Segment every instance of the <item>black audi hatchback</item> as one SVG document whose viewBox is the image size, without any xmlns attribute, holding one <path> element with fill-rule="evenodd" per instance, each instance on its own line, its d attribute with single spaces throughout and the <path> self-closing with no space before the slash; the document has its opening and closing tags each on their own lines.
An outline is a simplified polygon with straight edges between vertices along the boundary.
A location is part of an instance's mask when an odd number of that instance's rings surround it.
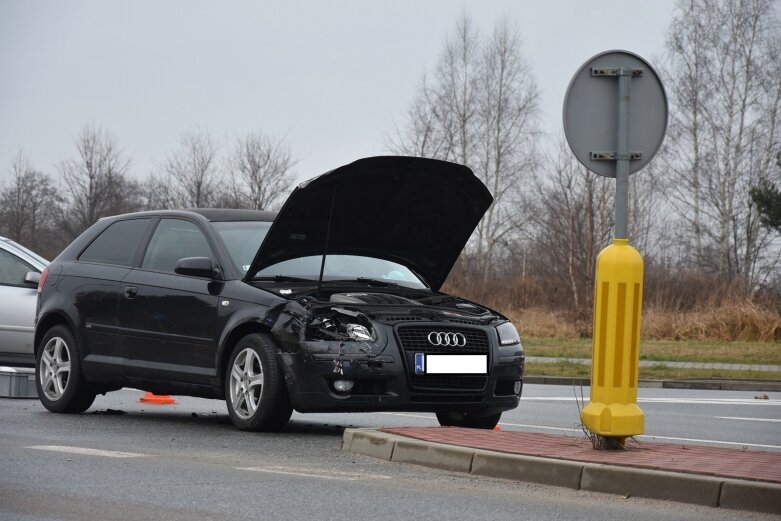
<svg viewBox="0 0 781 521">
<path fill-rule="evenodd" d="M 492 199 L 485 186 L 464 166 L 435 160 L 405 157 L 375 157 L 356 161 L 297 186 L 278 214 L 245 210 L 209 209 L 143 212 L 102 219 L 82 234 L 55 259 L 41 276 L 36 323 L 36 379 L 40 401 L 52 412 L 81 412 L 90 407 L 96 395 L 129 386 L 157 393 L 225 399 L 231 420 L 242 430 L 276 430 L 284 427 L 292 412 L 434 411 L 441 424 L 493 429 L 503 412 L 518 406 L 522 386 L 524 355 L 518 331 L 504 316 L 481 305 L 438 291 Z"/>
</svg>

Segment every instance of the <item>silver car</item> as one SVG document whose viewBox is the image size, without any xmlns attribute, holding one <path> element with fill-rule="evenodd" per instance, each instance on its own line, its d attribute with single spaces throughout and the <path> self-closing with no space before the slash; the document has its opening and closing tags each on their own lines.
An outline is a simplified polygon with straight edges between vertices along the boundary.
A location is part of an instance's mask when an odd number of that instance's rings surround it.
<svg viewBox="0 0 781 521">
<path fill-rule="evenodd" d="M 33 344 L 34 340 L 34 323 L 38 281 L 42 272 L 48 264 L 47 260 L 9 239 L 0 236 L 0 365 L 34 366 Z"/>
</svg>

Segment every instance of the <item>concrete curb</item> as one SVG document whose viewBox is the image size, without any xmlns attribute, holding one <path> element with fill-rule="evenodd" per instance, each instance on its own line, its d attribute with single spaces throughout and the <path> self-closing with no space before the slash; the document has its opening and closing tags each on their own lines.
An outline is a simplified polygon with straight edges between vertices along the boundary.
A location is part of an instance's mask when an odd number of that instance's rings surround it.
<svg viewBox="0 0 781 521">
<path fill-rule="evenodd" d="M 410 438 L 396 441 L 391 461 L 395 462 L 416 464 L 445 470 L 470 473 L 475 450 L 469 448 L 431 443 Z"/>
<path fill-rule="evenodd" d="M 781 392 L 781 381 L 742 381 L 720 380 L 639 380 L 639 387 L 646 388 L 694 389 L 701 390 L 759 391 Z M 590 387 L 590 379 L 586 378 L 539 376 L 530 376 L 526 375 L 523 383 L 532 384 L 562 385 Z"/>
<path fill-rule="evenodd" d="M 584 464 L 583 472 L 580 485 L 582 490 L 617 494 L 628 497 L 635 496 L 697 504 L 714 507 L 719 506 L 719 501 L 722 479 L 708 476 L 614 466 L 610 465 Z"/>
<path fill-rule="evenodd" d="M 489 477 L 510 479 L 566 488 L 674 501 L 717 507 L 781 514 L 781 484 L 747 481 L 693 474 L 642 469 L 503 453 L 430 442 L 382 432 L 371 429 L 345 429 L 342 450 L 395 462 L 407 463 Z"/>
<path fill-rule="evenodd" d="M 482 450 L 475 450 L 472 466 L 471 473 L 491 477 L 501 478 L 579 489 L 583 467 L 582 463 L 564 460 L 559 460 L 520 455 L 500 453 Z"/>
<path fill-rule="evenodd" d="M 720 498 L 720 506 L 727 508 L 758 511 L 777 514 L 781 513 L 781 487 L 773 484 L 756 482 L 749 482 L 738 480 L 725 480 L 722 486 Z"/>
</svg>

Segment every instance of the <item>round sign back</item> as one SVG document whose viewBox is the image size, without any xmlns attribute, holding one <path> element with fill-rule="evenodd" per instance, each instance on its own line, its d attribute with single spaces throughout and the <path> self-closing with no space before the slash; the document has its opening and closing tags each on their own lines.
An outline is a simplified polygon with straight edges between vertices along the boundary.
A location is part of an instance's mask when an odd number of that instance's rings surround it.
<svg viewBox="0 0 781 521">
<path fill-rule="evenodd" d="M 647 165 L 660 148 L 666 131 L 668 113 L 666 95 L 658 75 L 651 65 L 642 58 L 628 51 L 609 51 L 597 55 L 585 62 L 571 79 L 564 101 L 563 118 L 565 135 L 571 149 L 580 162 L 594 173 L 609 177 L 616 177 L 616 160 L 625 158 L 617 155 L 619 128 L 618 102 L 619 96 L 619 76 L 628 74 L 631 78 L 628 113 L 628 132 L 627 154 L 630 161 L 629 174 L 635 173 Z"/>
</svg>

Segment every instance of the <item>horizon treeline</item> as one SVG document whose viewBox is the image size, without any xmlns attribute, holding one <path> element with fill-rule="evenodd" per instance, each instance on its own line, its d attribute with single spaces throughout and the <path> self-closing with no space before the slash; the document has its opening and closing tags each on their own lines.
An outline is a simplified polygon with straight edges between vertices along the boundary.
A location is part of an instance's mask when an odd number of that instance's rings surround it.
<svg viewBox="0 0 781 521">
<path fill-rule="evenodd" d="M 678 3 L 668 28 L 664 55 L 657 64 L 669 101 L 669 125 L 664 145 L 650 165 L 630 178 L 630 241 L 645 259 L 645 304 L 658 310 L 689 311 L 744 301 L 781 313 L 781 197 L 781 33 L 776 6 L 772 0 L 686 0 Z M 598 252 L 612 241 L 614 181 L 588 172 L 573 156 L 560 133 L 552 136 L 542 131 L 539 119 L 539 91 L 518 28 L 507 20 L 498 20 L 491 32 L 482 33 L 465 13 L 446 37 L 434 67 L 425 72 L 403 118 L 384 144 L 391 153 L 437 158 L 467 165 L 485 183 L 495 199 L 447 280 L 446 288 L 505 311 L 538 307 L 558 311 L 586 325 L 592 310 L 594 268 Z M 196 207 L 278 209 L 293 186 L 294 145 L 258 130 L 221 143 L 199 128 L 183 132 L 175 149 L 143 180 L 131 174 L 131 160 L 112 131 L 95 124 L 84 126 L 76 136 L 72 153 L 45 172 L 28 153 L 18 152 L 0 173 L 0 233 L 50 258 L 100 217 L 141 210 Z"/>
</svg>

